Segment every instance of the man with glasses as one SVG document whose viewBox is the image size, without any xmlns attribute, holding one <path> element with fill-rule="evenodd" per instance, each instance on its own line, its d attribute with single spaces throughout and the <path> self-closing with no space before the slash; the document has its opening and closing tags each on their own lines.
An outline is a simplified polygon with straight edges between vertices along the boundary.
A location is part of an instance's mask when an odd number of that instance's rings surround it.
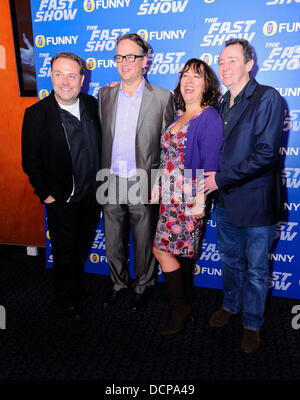
<svg viewBox="0 0 300 400">
<path fill-rule="evenodd" d="M 148 45 L 138 34 L 127 34 L 118 38 L 115 59 L 121 82 L 113 87 L 109 86 L 103 87 L 99 90 L 99 115 L 102 133 L 102 170 L 106 169 L 109 173 L 107 181 L 103 184 L 108 190 L 99 191 L 98 201 L 103 204 L 106 255 L 109 265 L 113 286 L 103 298 L 102 303 L 103 307 L 110 307 L 128 292 L 129 285 L 128 254 L 131 227 L 134 252 L 134 294 L 130 303 L 130 311 L 135 312 L 145 304 L 150 286 L 154 286 L 155 274 L 155 261 L 152 251 L 153 240 L 156 226 L 157 206 L 148 204 L 151 196 L 151 170 L 158 169 L 160 161 L 160 140 L 161 134 L 174 119 L 175 111 L 172 92 L 147 83 L 143 76 L 143 72 L 147 64 Z"/>
</svg>

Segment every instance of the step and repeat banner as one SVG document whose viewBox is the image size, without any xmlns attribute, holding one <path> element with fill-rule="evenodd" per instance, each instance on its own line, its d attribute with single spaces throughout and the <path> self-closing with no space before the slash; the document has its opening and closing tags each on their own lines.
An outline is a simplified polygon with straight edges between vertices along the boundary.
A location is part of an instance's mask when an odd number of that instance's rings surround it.
<svg viewBox="0 0 300 400">
<path fill-rule="evenodd" d="M 194 57 L 203 59 L 218 73 L 218 58 L 226 40 L 235 37 L 247 39 L 254 47 L 256 64 L 252 75 L 261 83 L 275 87 L 283 97 L 286 104 L 286 114 L 280 150 L 285 213 L 281 221 L 277 223 L 276 242 L 269 256 L 271 265 L 270 288 L 273 295 L 300 299 L 300 272 L 298 267 L 300 256 L 299 221 L 300 209 L 300 166 L 299 162 L 300 136 L 299 72 L 300 46 L 300 0 L 254 0 L 247 2 L 236 0 L 53 0 L 31 0 L 38 97 L 42 100 L 52 89 L 50 74 L 50 60 L 57 52 L 70 51 L 82 57 L 86 63 L 86 75 L 83 91 L 96 97 L 100 87 L 119 79 L 114 59 L 117 37 L 125 33 L 138 32 L 151 46 L 147 78 L 153 84 L 172 90 L 176 87 L 180 70 L 188 59 Z M 213 212 L 206 231 L 202 254 L 195 269 L 195 286 L 222 288 L 222 267 L 217 243 L 215 218 Z M 101 219 L 86 267 L 88 273 L 110 274 L 105 254 L 105 238 Z M 45 215 L 47 266 L 52 267 L 51 245 Z M 133 277 L 133 251 L 130 245 L 130 271 Z M 163 280 L 159 270 L 158 280 Z"/>
</svg>

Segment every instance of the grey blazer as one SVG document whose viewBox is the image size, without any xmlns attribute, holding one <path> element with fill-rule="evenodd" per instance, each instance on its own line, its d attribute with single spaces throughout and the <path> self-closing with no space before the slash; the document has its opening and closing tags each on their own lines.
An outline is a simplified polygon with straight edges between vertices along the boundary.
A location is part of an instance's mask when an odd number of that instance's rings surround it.
<svg viewBox="0 0 300 400">
<path fill-rule="evenodd" d="M 142 169 L 147 172 L 148 180 L 148 201 L 151 195 L 151 169 L 159 169 L 160 159 L 160 143 L 161 135 L 172 122 L 175 117 L 175 106 L 173 96 L 170 91 L 150 84 L 146 80 L 137 125 L 135 146 L 136 156 L 136 163 L 137 169 Z M 101 127 L 101 141 L 102 145 L 101 154 L 101 168 L 110 169 L 111 165 L 112 149 L 115 127 L 117 106 L 120 84 L 113 87 L 104 87 L 100 88 L 98 101 L 99 107 L 99 115 Z"/>
</svg>

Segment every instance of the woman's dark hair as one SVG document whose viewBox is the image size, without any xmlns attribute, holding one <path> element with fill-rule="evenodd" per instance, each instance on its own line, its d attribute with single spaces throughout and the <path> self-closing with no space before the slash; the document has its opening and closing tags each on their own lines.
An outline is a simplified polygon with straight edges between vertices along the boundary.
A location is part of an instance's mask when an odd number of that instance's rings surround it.
<svg viewBox="0 0 300 400">
<path fill-rule="evenodd" d="M 203 94 L 200 103 L 201 107 L 212 106 L 217 108 L 219 101 L 221 93 L 220 94 L 219 82 L 217 77 L 211 67 L 203 61 L 199 59 L 193 58 L 186 62 L 181 72 L 178 84 L 174 92 L 174 96 L 176 105 L 181 111 L 185 111 L 185 103 L 180 90 L 180 84 L 182 77 L 184 73 L 191 69 L 199 75 L 204 77 L 205 84 Z"/>
</svg>

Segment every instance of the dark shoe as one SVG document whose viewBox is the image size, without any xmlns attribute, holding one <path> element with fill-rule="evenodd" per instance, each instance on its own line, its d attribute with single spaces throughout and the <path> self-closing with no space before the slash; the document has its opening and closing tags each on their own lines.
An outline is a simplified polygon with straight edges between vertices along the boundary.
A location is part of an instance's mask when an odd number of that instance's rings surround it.
<svg viewBox="0 0 300 400">
<path fill-rule="evenodd" d="M 80 313 L 79 306 L 75 304 L 69 303 L 71 304 L 66 304 L 61 306 L 62 308 L 62 310 L 66 318 L 71 321 L 78 321 L 82 318 Z"/>
<path fill-rule="evenodd" d="M 260 336 L 259 331 L 255 331 L 251 330 L 245 328 L 243 338 L 241 344 L 242 350 L 246 353 L 251 353 L 255 351 L 259 348 L 260 342 Z"/>
<path fill-rule="evenodd" d="M 212 327 L 221 327 L 227 324 L 231 315 L 231 313 L 227 311 L 222 308 L 214 313 L 213 314 L 210 319 L 209 321 L 209 325 Z"/>
<path fill-rule="evenodd" d="M 140 293 L 135 293 L 131 301 L 130 306 L 130 311 L 132 312 L 136 312 L 142 308 L 146 303 L 148 297 L 146 292 L 139 294 Z"/>
<path fill-rule="evenodd" d="M 117 291 L 113 289 L 110 290 L 103 298 L 101 303 L 104 308 L 107 308 L 113 305 L 122 297 L 127 293 L 127 289 L 125 288 Z"/>
<path fill-rule="evenodd" d="M 192 315 L 192 309 L 190 305 L 188 305 L 185 309 L 181 311 L 177 311 L 173 310 L 172 313 L 172 317 L 170 322 L 166 328 L 160 333 L 163 335 L 167 335 L 174 334 L 180 331 L 184 328 L 186 322 L 190 317 L 194 322 L 194 319 Z"/>
</svg>

